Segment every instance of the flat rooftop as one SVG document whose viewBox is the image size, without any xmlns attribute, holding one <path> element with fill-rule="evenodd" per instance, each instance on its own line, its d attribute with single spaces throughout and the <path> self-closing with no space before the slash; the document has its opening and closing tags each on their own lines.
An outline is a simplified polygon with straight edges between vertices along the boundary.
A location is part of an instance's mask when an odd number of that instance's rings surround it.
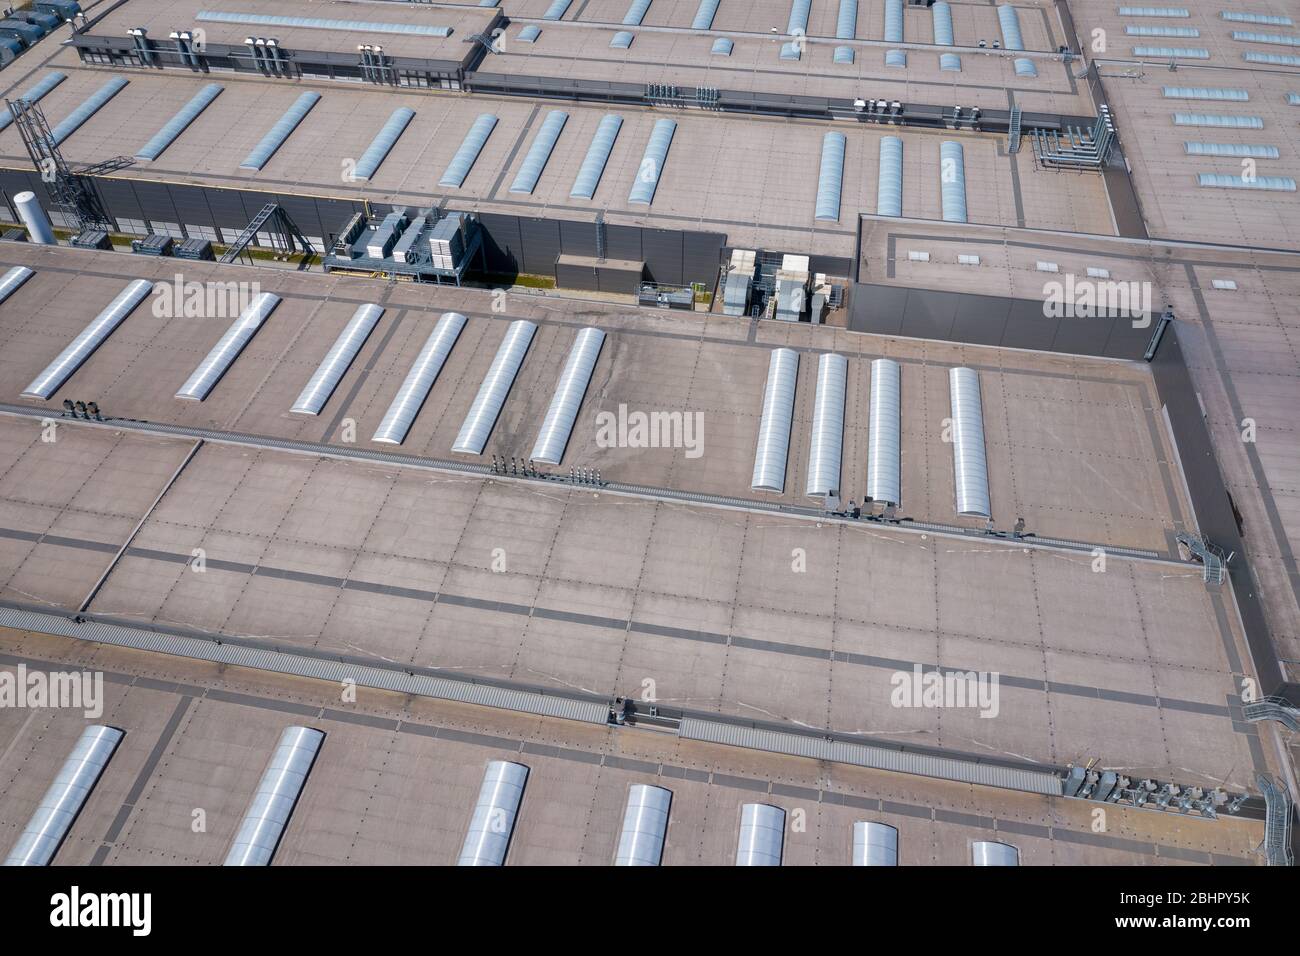
<svg viewBox="0 0 1300 956">
<path fill-rule="evenodd" d="M 973 840 L 996 840 L 1017 846 L 1022 865 L 1257 864 L 1262 823 L 1225 817 L 1213 822 L 1151 811 L 1109 808 L 1107 833 L 1094 833 L 1089 802 L 991 790 L 707 744 L 651 730 L 602 728 L 362 690 L 356 703 L 341 705 L 333 688 L 237 668 L 215 669 L 159 655 L 75 644 L 41 635 L 3 629 L 0 633 L 0 669 L 88 667 L 105 672 L 105 721 L 126 734 L 56 858 L 57 864 L 220 864 L 283 727 L 306 723 L 327 735 L 273 861 L 277 864 L 454 864 L 488 760 L 509 760 L 528 765 L 529 776 L 506 861 L 510 865 L 608 865 L 613 860 L 630 785 L 653 784 L 673 792 L 663 863 L 729 865 L 735 860 L 741 805 L 757 801 L 804 813 L 806 826 L 785 836 L 784 865 L 848 865 L 854 821 L 873 820 L 897 827 L 900 865 L 969 865 Z M 0 730 L 11 743 L 0 757 L 0 847 L 11 845 L 86 723 L 75 710 L 45 711 L 37 722 L 15 707 L 0 710 Z M 194 806 L 206 809 L 206 831 L 197 834 L 189 824 Z"/>
<path fill-rule="evenodd" d="M 852 259 L 856 242 L 856 211 L 876 209 L 880 138 L 891 134 L 903 138 L 903 209 L 909 216 L 940 219 L 940 142 L 955 138 L 963 144 L 968 215 L 974 221 L 1112 234 L 1115 224 L 1101 179 L 1034 170 L 1032 162 L 1007 156 L 1001 136 L 644 109 L 534 103 L 515 97 L 341 89 L 339 84 L 303 85 L 221 76 L 199 77 L 106 71 L 81 67 L 73 51 L 63 51 L 49 66 L 12 82 L 21 91 L 54 67 L 69 77 L 40 102 L 47 117 L 55 124 L 116 74 L 131 82 L 60 146 L 68 161 L 90 163 L 134 154 L 206 83 L 216 78 L 226 89 L 158 158 L 111 173 L 114 178 L 401 203 L 417 209 L 445 203 L 456 209 L 590 221 L 603 209 L 609 222 L 720 232 L 731 246 L 807 252 Z M 848 137 L 839 222 L 815 220 L 815 203 L 823 136 L 832 128 Z M 563 109 L 570 117 L 532 195 L 508 192 L 542 118 L 550 108 Z M 593 200 L 572 199 L 569 194 L 598 124 L 611 111 L 625 119 Z M 239 164 L 305 88 L 318 90 L 323 97 L 261 171 L 241 170 Z M 627 203 L 654 123 L 669 115 L 678 125 L 650 207 Z M 367 148 L 394 109 L 409 106 L 416 114 L 369 182 L 348 182 L 343 174 Z M 477 116 L 489 111 L 500 119 L 460 189 L 441 188 L 437 183 Z M 21 170 L 31 166 L 16 127 L 0 132 L 0 163 Z"/>
<path fill-rule="evenodd" d="M 1153 559 L 1112 558 L 1106 573 L 1093 572 L 1093 554 L 759 511 L 745 504 L 767 351 L 819 330 L 762 326 L 750 340 L 750 322 L 608 309 L 514 296 L 505 316 L 487 312 L 487 292 L 434 292 L 436 302 L 472 316 L 401 453 L 442 458 L 509 319 L 532 317 L 541 327 L 488 448 L 509 456 L 530 443 L 576 325 L 599 324 L 609 334 L 566 459 L 649 489 L 635 494 L 465 472 L 436 463 L 353 455 L 334 429 L 354 417 L 362 447 L 431 325 L 429 289 L 392 288 L 384 321 L 335 393 L 346 401 L 303 425 L 286 409 L 353 308 L 352 295 L 385 287 L 271 270 L 241 270 L 287 297 L 204 404 L 182 403 L 170 397 L 228 322 L 179 318 L 163 322 L 142 306 L 56 396 L 94 397 L 106 413 L 159 425 L 62 424 L 56 443 L 40 442 L 41 416 L 0 415 L 0 434 L 12 464 L 0 481 L 7 530 L 0 533 L 0 597 L 13 604 L 75 610 L 191 447 L 195 427 L 223 429 L 202 446 L 149 515 L 88 609 L 98 618 L 193 633 L 254 636 L 287 649 L 435 668 L 563 691 L 636 697 L 650 678 L 661 701 L 692 710 L 1058 765 L 1097 758 L 1107 766 L 1209 786 L 1248 788 L 1266 760 L 1255 728 L 1238 721 L 1234 673 L 1244 653 L 1228 594 L 1207 592 L 1198 568 L 1161 555 L 1186 512 L 1140 366 L 833 333 L 851 368 L 845 488 L 861 484 L 867 357 L 891 353 L 903 362 L 906 513 L 933 509 L 952 522 L 951 457 L 938 432 L 947 410 L 946 367 L 959 362 L 981 370 L 996 518 L 1004 527 L 1023 506 L 1038 534 L 1152 547 Z M 124 276 L 172 268 L 156 259 L 6 245 L 6 261 L 30 261 L 38 274 L 0 308 L 0 392 L 10 400 L 123 284 Z M 705 454 L 693 461 L 680 449 L 610 450 L 607 458 L 586 454 L 591 415 L 623 405 L 703 412 Z M 892 706 L 890 677 L 899 670 L 934 664 L 1002 673 L 1001 718 Z M 813 382 L 800 379 L 790 483 L 800 483 Z M 666 493 L 684 488 L 736 495 L 729 505 L 689 504 Z M 278 450 L 266 436 L 303 437 L 329 446 L 315 451 Z M 186 568 L 196 547 L 207 557 L 202 575 Z"/>
</svg>

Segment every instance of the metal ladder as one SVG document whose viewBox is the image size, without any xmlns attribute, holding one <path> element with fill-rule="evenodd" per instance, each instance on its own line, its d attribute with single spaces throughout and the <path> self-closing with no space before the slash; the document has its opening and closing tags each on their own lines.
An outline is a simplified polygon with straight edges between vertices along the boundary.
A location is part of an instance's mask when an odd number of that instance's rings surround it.
<svg viewBox="0 0 1300 956">
<path fill-rule="evenodd" d="M 258 231 L 278 209 L 278 204 L 271 203 L 266 205 L 262 209 L 236 238 L 219 260 L 220 263 L 230 263 L 234 261 L 251 241 Z"/>
</svg>

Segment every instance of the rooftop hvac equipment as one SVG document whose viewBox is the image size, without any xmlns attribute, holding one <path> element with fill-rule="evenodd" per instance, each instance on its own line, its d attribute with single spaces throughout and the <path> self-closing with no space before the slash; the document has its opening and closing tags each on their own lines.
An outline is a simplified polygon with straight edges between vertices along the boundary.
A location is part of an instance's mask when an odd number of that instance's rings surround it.
<svg viewBox="0 0 1300 956">
<path fill-rule="evenodd" d="M 879 171 L 877 213 L 883 216 L 902 217 L 902 164 L 903 142 L 899 136 L 885 136 L 880 140 L 879 151 L 880 173 Z"/>
<path fill-rule="evenodd" d="M 522 364 L 537 328 L 535 324 L 526 320 L 518 320 L 511 323 L 475 398 L 452 447 L 453 452 L 475 455 L 481 454 Z"/>
<path fill-rule="evenodd" d="M 759 427 L 751 485 L 752 490 L 783 494 L 797 381 L 799 358 L 797 351 L 781 347 L 771 352 Z"/>
<path fill-rule="evenodd" d="M 852 866 L 897 866 L 898 830 L 892 826 L 883 823 L 858 821 L 854 825 Z"/>
<path fill-rule="evenodd" d="M 452 213 L 436 223 L 430 232 L 428 240 L 431 263 L 435 268 L 454 272 L 463 258 L 469 243 L 466 237 L 472 225 L 468 217 L 462 213 Z"/>
<path fill-rule="evenodd" d="M 756 251 L 736 249 L 731 254 L 730 268 L 727 273 L 723 289 L 723 311 L 726 316 L 743 316 L 748 314 L 751 290 L 756 269 Z"/>
<path fill-rule="evenodd" d="M 558 381 L 554 394 L 530 456 L 533 462 L 551 465 L 559 465 L 563 457 L 603 344 L 605 333 L 598 328 L 586 327 L 578 332 Z"/>
<path fill-rule="evenodd" d="M 637 784 L 630 787 L 615 862 L 615 866 L 658 866 L 661 862 L 673 792 L 661 787 Z"/>
<path fill-rule="evenodd" d="M 848 361 L 843 355 L 828 353 L 820 356 L 809 451 L 809 461 L 805 492 L 806 496 L 821 498 L 840 489 L 841 464 Z"/>
<path fill-rule="evenodd" d="M 365 252 L 367 257 L 375 259 L 383 259 L 387 257 L 400 236 L 406 225 L 406 216 L 399 212 L 394 212 L 387 215 L 366 239 Z"/>
<path fill-rule="evenodd" d="M 872 361 L 869 419 L 867 494 L 873 501 L 896 505 L 901 502 L 901 368 L 895 360 L 883 358 Z"/>
<path fill-rule="evenodd" d="M 977 841 L 972 844 L 972 865 L 979 866 L 1019 866 L 1019 854 L 1016 847 L 1004 843 L 987 841 Z"/>
<path fill-rule="evenodd" d="M 0 279 L 0 304 L 5 301 L 36 273 L 31 269 L 23 266 L 16 266 L 7 270 Z"/>
<path fill-rule="evenodd" d="M 368 34 L 377 33 L 442 38 L 452 36 L 451 27 L 368 21 L 338 20 L 304 17 L 209 11 L 199 10 L 194 17 L 198 22 L 213 22 L 254 26 L 331 30 L 356 34 Z"/>
<path fill-rule="evenodd" d="M 395 261 L 402 263 L 409 263 L 416 262 L 418 258 L 415 247 L 425 228 L 427 221 L 427 216 L 417 216 L 405 229 L 392 247 L 392 256 Z"/>
<path fill-rule="evenodd" d="M 463 314 L 448 312 L 442 315 L 410 369 L 373 437 L 372 442 L 400 445 L 404 440 L 414 420 L 431 389 L 467 320 Z"/>
<path fill-rule="evenodd" d="M 415 115 L 414 111 L 404 106 L 395 110 L 358 160 L 352 175 L 353 180 L 370 180 Z"/>
<path fill-rule="evenodd" d="M 1296 181 L 1292 178 L 1263 176 L 1248 179 L 1239 174 L 1201 173 L 1198 176 L 1198 186 L 1205 187 L 1251 189 L 1271 191 L 1296 191 Z"/>
<path fill-rule="evenodd" d="M 701 0 L 698 7 L 691 26 L 692 30 L 710 30 L 717 12 L 720 0 Z"/>
<path fill-rule="evenodd" d="M 356 309 L 353 316 L 339 335 L 291 407 L 291 412 L 309 415 L 318 415 L 330 398 L 344 375 L 358 354 L 384 312 L 383 308 L 374 304 L 363 304 Z"/>
<path fill-rule="evenodd" d="M 1133 46 L 1133 56 L 1163 59 L 1209 59 L 1209 51 L 1205 48 L 1179 48 L 1160 46 Z"/>
<path fill-rule="evenodd" d="M 1199 126 L 1225 128 L 1239 128 L 1260 129 L 1264 127 L 1264 120 L 1260 117 L 1256 116 L 1221 114 L 1209 114 L 1175 113 L 1173 117 L 1174 124 L 1180 126 Z"/>
<path fill-rule="evenodd" d="M 174 241 L 172 237 L 160 234 L 149 234 L 143 238 L 131 240 L 130 247 L 133 254 L 158 257 L 167 257 L 172 255 Z"/>
<path fill-rule="evenodd" d="M 468 830 L 458 861 L 458 866 L 500 866 L 504 864 L 529 771 L 525 765 L 504 761 L 490 761 L 487 766 Z"/>
<path fill-rule="evenodd" d="M 602 119 L 593 137 L 570 192 L 570 198 L 592 199 L 604 170 L 615 141 L 623 123 L 622 117 L 616 114 L 607 114 Z"/>
<path fill-rule="evenodd" d="M 485 112 L 476 119 L 439 181 L 439 186 L 460 189 L 499 120 L 495 115 Z"/>
<path fill-rule="evenodd" d="M 281 300 L 279 296 L 271 293 L 260 293 L 249 303 L 176 394 L 178 400 L 203 401 L 232 364 Z"/>
<path fill-rule="evenodd" d="M 736 860 L 736 866 L 780 866 L 782 858 L 785 813 L 782 809 L 770 805 L 749 803 L 743 805 Z"/>
<path fill-rule="evenodd" d="M 622 24 L 627 25 L 636 26 L 641 24 L 651 4 L 651 0 L 632 0 L 628 10 L 623 19 Z"/>
<path fill-rule="evenodd" d="M 264 136 L 239 166 L 244 169 L 261 170 L 297 127 L 316 103 L 320 100 L 320 94 L 310 91 L 301 94 L 283 115 Z"/>
<path fill-rule="evenodd" d="M 4 866 L 42 866 L 49 865 L 124 735 L 122 731 L 112 727 L 93 725 L 84 730 L 5 860 Z"/>
<path fill-rule="evenodd" d="M 815 218 L 820 221 L 838 221 L 839 217 L 844 169 L 846 138 L 842 133 L 832 131 L 824 134 L 815 207 Z"/>
<path fill-rule="evenodd" d="M 963 367 L 950 368 L 951 433 L 954 461 L 956 511 L 959 516 L 991 517 L 991 511 L 981 398 L 978 374 L 975 370 Z"/>
<path fill-rule="evenodd" d="M 46 400 L 58 390 L 151 292 L 154 284 L 146 280 L 133 280 L 112 301 L 22 392 L 23 397 Z"/>
<path fill-rule="evenodd" d="M 20 94 L 19 98 L 31 103 L 37 102 L 66 79 L 66 74 L 59 72 L 52 72 Z M 12 123 L 14 118 L 11 111 L 6 106 L 0 113 L 0 132 L 8 128 Z"/>
<path fill-rule="evenodd" d="M 211 83 L 203 87 L 135 154 L 135 159 L 142 161 L 156 160 L 223 90 L 223 85 Z"/>
<path fill-rule="evenodd" d="M 628 203 L 636 205 L 651 205 L 677 124 L 671 119 L 660 119 L 656 122 L 646 146 L 633 186 L 629 194 Z"/>
<path fill-rule="evenodd" d="M 175 245 L 172 251 L 175 257 L 188 260 L 199 261 L 215 261 L 211 240 L 195 238 L 189 238 Z"/>
<path fill-rule="evenodd" d="M 112 77 L 107 81 L 94 93 L 51 130 L 51 134 L 55 145 L 60 145 L 128 84 L 127 80 L 120 77 Z"/>
<path fill-rule="evenodd" d="M 534 190 L 559 137 L 567 122 L 570 114 L 559 110 L 551 110 L 544 120 L 527 153 L 509 190 L 513 193 L 531 194 Z"/>
<path fill-rule="evenodd" d="M 320 730 L 299 726 L 289 726 L 282 732 L 275 750 L 259 782 L 223 865 L 228 866 L 264 866 L 269 865 L 287 826 L 289 818 L 301 793 L 325 735 Z"/>
<path fill-rule="evenodd" d="M 940 155 L 941 161 L 940 172 L 942 217 L 944 221 L 967 223 L 966 195 L 964 181 L 964 156 L 962 144 L 954 141 L 943 141 L 941 145 Z"/>
<path fill-rule="evenodd" d="M 1185 142 L 1184 147 L 1186 155 L 1196 155 L 1277 159 L 1280 155 L 1279 147 L 1269 145 L 1239 144 L 1218 143 Z"/>
</svg>

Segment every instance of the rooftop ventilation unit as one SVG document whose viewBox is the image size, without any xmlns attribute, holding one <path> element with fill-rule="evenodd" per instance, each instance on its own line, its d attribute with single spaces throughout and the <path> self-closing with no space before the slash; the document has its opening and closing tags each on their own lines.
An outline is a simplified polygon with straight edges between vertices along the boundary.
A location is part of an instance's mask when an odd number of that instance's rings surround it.
<svg viewBox="0 0 1300 956">
<path fill-rule="evenodd" d="M 280 296 L 270 293 L 261 293 L 248 304 L 230 327 L 175 395 L 178 400 L 203 401 L 232 364 L 281 300 Z"/>
<path fill-rule="evenodd" d="M 446 312 L 441 316 L 412 365 L 371 440 L 378 443 L 400 445 L 404 440 L 419 411 L 430 391 L 457 339 L 467 322 L 466 316 L 453 312 Z"/>
<path fill-rule="evenodd" d="M 551 110 L 546 116 L 527 153 L 509 190 L 513 193 L 532 194 L 540 177 L 553 151 L 555 145 L 569 117 L 568 113 L 558 110 Z"/>
<path fill-rule="evenodd" d="M 49 865 L 124 735 L 122 731 L 112 727 L 93 725 L 85 728 L 5 860 L 4 866 L 44 866 Z"/>
<path fill-rule="evenodd" d="M 535 324 L 526 320 L 518 320 L 511 323 L 474 399 L 452 448 L 454 452 L 473 455 L 481 455 L 522 364 L 537 328 Z"/>
<path fill-rule="evenodd" d="M 469 828 L 458 859 L 458 866 L 500 866 L 504 864 L 529 772 L 525 765 L 507 761 L 490 761 L 487 766 L 473 812 Z"/>
<path fill-rule="evenodd" d="M 780 866 L 782 858 L 785 812 L 781 809 L 768 804 L 743 804 L 736 860 L 736 866 Z"/>
<path fill-rule="evenodd" d="M 159 157 L 223 90 L 223 85 L 211 83 L 203 87 L 135 154 L 135 159 L 141 161 L 153 161 Z"/>
<path fill-rule="evenodd" d="M 872 501 L 898 505 L 901 500 L 901 370 L 897 361 L 885 357 L 872 361 L 869 418 L 867 484 L 867 495 Z"/>
<path fill-rule="evenodd" d="M 404 107 L 396 108 L 379 132 L 358 160 L 352 175 L 353 180 L 369 181 L 373 177 L 384 160 L 415 115 L 412 109 Z"/>
<path fill-rule="evenodd" d="M 840 486 L 844 420 L 848 362 L 843 355 L 827 353 L 820 356 L 809 450 L 809 461 L 805 492 L 806 496 L 821 498 L 839 490 Z"/>
<path fill-rule="evenodd" d="M 602 119 L 593 137 L 570 192 L 570 198 L 579 198 L 592 199 L 598 185 L 623 122 L 622 117 L 616 114 L 607 114 Z"/>
<path fill-rule="evenodd" d="M 359 305 L 351 319 L 342 331 L 292 406 L 291 412 L 318 416 L 383 314 L 384 308 L 373 304 Z"/>
<path fill-rule="evenodd" d="M 772 350 L 764 393 L 751 485 L 752 490 L 783 494 L 797 381 L 799 355 L 794 349 L 781 348 Z"/>
<path fill-rule="evenodd" d="M 225 866 L 265 866 L 270 864 L 325 736 L 322 731 L 300 726 L 289 726 L 283 731 L 270 761 L 263 774 L 224 862 Z"/>
<path fill-rule="evenodd" d="M 990 518 L 991 512 L 981 398 L 978 373 L 971 368 L 958 367 L 950 369 L 951 430 L 954 462 L 956 509 L 957 515 Z"/>
<path fill-rule="evenodd" d="M 651 205 L 657 188 L 677 125 L 674 120 L 659 118 L 656 122 L 646 146 L 628 200 L 629 205 Z"/>
<path fill-rule="evenodd" d="M 133 280 L 112 301 L 23 391 L 21 396 L 46 400 L 58 390 L 151 292 L 154 284 L 147 280 Z"/>
<path fill-rule="evenodd" d="M 615 862 L 615 866 L 660 866 L 665 841 L 673 792 L 661 787 L 637 784 L 630 787 Z"/>
<path fill-rule="evenodd" d="M 460 189 L 499 120 L 495 115 L 485 112 L 476 119 L 439 181 L 439 186 Z"/>
<path fill-rule="evenodd" d="M 195 16 L 196 21 L 258 26 L 328 30 L 359 34 L 371 34 L 376 33 L 441 38 L 451 37 L 452 31 L 451 27 L 382 22 L 343 20 L 245 13 L 235 13 L 199 10 Z"/>
<path fill-rule="evenodd" d="M 310 91 L 301 94 L 283 115 L 264 136 L 240 165 L 241 169 L 261 170 L 294 131 L 312 108 L 320 99 L 320 94 Z"/>
<path fill-rule="evenodd" d="M 897 866 L 898 830 L 884 823 L 859 821 L 854 823 L 852 866 Z"/>
<path fill-rule="evenodd" d="M 603 344 L 605 333 L 598 328 L 586 327 L 578 332 L 563 369 L 530 457 L 533 462 L 551 465 L 560 465 Z"/>
</svg>

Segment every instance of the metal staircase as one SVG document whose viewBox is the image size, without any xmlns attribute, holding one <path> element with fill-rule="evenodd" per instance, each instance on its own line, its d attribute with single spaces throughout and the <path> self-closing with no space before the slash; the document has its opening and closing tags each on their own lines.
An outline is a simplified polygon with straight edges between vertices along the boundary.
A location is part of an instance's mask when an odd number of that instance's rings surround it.
<svg viewBox="0 0 1300 956">
<path fill-rule="evenodd" d="M 1267 697 L 1260 700 L 1251 702 L 1244 706 L 1243 713 L 1245 720 L 1252 723 L 1269 719 L 1276 720 L 1292 731 L 1300 731 L 1300 711 L 1284 698 L 1278 697 Z"/>
<path fill-rule="evenodd" d="M 1007 147 L 1008 154 L 1019 153 L 1021 137 L 1021 110 L 1019 106 L 1012 104 L 1010 111 Z"/>
<path fill-rule="evenodd" d="M 1266 825 L 1264 843 L 1265 854 L 1269 866 L 1290 866 L 1294 863 L 1290 843 L 1291 819 L 1293 811 L 1292 801 L 1286 789 L 1267 775 L 1259 774 L 1256 779 L 1265 800 L 1266 810 Z"/>
<path fill-rule="evenodd" d="M 309 256 L 314 253 L 314 248 L 281 206 L 275 203 L 267 203 L 229 246 L 218 262 L 223 263 L 231 263 L 241 256 L 260 230 L 268 226 L 272 236 L 272 246 L 278 249 L 282 246 L 284 251 L 291 254 L 300 246 L 304 254 Z M 281 239 L 279 244 L 274 243 L 276 238 Z"/>
<path fill-rule="evenodd" d="M 1226 568 L 1234 553 L 1225 553 L 1223 549 L 1212 543 L 1202 535 L 1186 532 L 1180 532 L 1175 536 L 1179 542 L 1188 548 L 1193 558 L 1203 564 L 1203 578 L 1207 584 L 1221 585 L 1226 577 Z"/>
</svg>

